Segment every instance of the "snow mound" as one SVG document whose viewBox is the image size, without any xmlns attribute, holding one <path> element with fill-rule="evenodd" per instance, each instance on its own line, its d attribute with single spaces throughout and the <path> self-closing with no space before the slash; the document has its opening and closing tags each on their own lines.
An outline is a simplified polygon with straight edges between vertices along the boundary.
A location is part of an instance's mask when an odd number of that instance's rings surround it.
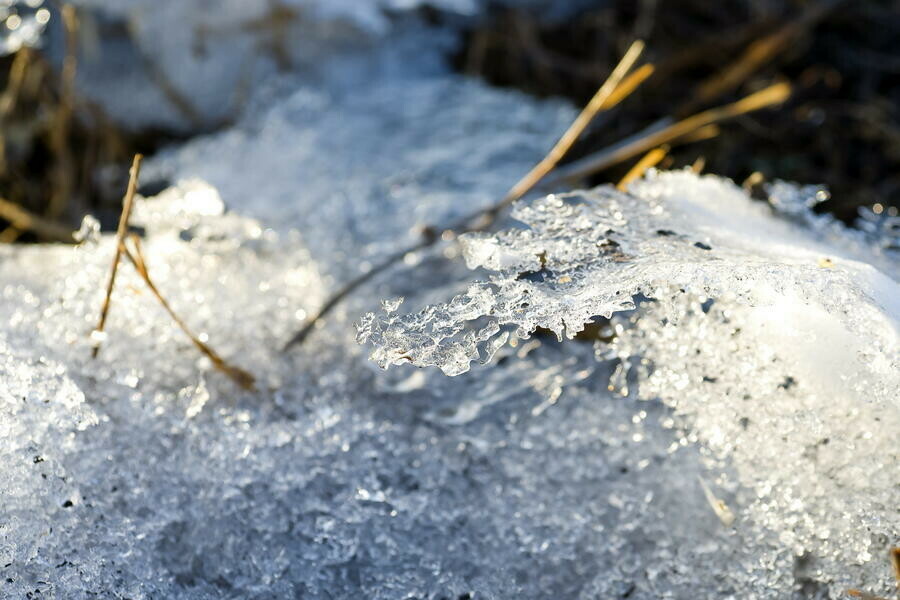
<svg viewBox="0 0 900 600">
<path fill-rule="evenodd" d="M 0 308 L 8 318 L 0 329 L 0 429 L 4 466 L 0 473 L 0 572 L 3 597 L 87 597 L 108 594 L 133 598 L 395 597 L 644 597 L 790 588 L 794 583 L 792 555 L 770 535 L 722 526 L 705 502 L 700 477 L 730 501 L 740 495 L 724 466 L 711 470 L 697 445 L 680 446 L 671 409 L 659 403 L 639 403 L 607 393 L 608 366 L 595 362 L 591 347 L 533 343 L 516 349 L 501 366 L 453 379 L 430 373 L 403 378 L 369 369 L 345 323 L 335 322 L 296 358 L 278 355 L 279 343 L 321 299 L 325 288 L 300 234 L 269 230 L 256 221 L 225 211 L 217 190 L 198 180 L 187 180 L 155 197 L 137 200 L 133 224 L 143 228 L 149 271 L 177 312 L 221 353 L 257 375 L 259 392 L 243 394 L 199 356 L 126 265 L 122 266 L 101 355 L 91 361 L 89 332 L 94 326 L 113 244 L 111 236 L 92 236 L 80 247 L 9 247 L 0 249 Z M 439 286 L 449 272 L 435 265 L 417 287 Z M 751 567 L 764 556 L 767 568 Z"/>
<path fill-rule="evenodd" d="M 877 352 L 895 362 L 900 305 L 897 282 L 890 277 L 897 264 L 890 254 L 868 253 L 868 246 L 854 236 L 821 227 L 811 230 L 772 217 L 772 209 L 753 201 L 735 185 L 714 177 L 698 177 L 686 172 L 656 174 L 621 193 L 610 186 L 519 202 L 511 216 L 525 226 L 494 234 L 471 234 L 461 237 L 467 266 L 495 271 L 488 281 L 477 283 L 447 304 L 432 306 L 412 315 L 367 316 L 360 328 L 360 341 L 372 341 L 376 348 L 372 357 L 381 366 L 409 363 L 419 366 L 440 366 L 448 375 L 460 374 L 513 329 L 518 337 L 525 338 L 538 327 L 572 339 L 591 320 L 634 308 L 636 295 L 663 300 L 672 296 L 670 290 L 755 305 L 772 303 L 785 294 L 843 316 L 846 326 L 871 336 Z"/>
<path fill-rule="evenodd" d="M 690 434 L 681 443 L 698 440 L 719 460 L 733 468 L 737 482 L 754 492 L 738 513 L 760 537 L 765 529 L 798 556 L 797 577 L 831 582 L 843 589 L 883 583 L 888 547 L 899 539 L 900 464 L 895 439 L 900 427 L 900 289 L 892 226 L 850 231 L 830 218 L 813 215 L 808 208 L 826 196 L 822 189 L 778 183 L 771 187 L 770 206 L 754 201 L 729 181 L 685 172 L 653 173 L 621 192 L 608 186 L 521 202 L 512 215 L 523 226 L 497 233 L 462 236 L 463 252 L 469 267 L 493 271 L 489 281 L 472 284 L 463 295 L 411 314 L 399 314 L 391 304 L 383 315 L 368 314 L 359 325 L 359 341 L 374 343 L 372 358 L 383 367 L 399 364 L 437 366 L 450 376 L 466 372 L 473 360 L 488 361 L 507 340 L 528 338 L 538 327 L 570 339 L 594 319 L 614 317 L 599 333 L 597 358 L 616 364 L 608 388 L 643 401 L 663 401 Z M 848 571 L 848 565 L 867 565 L 862 574 Z"/>
</svg>

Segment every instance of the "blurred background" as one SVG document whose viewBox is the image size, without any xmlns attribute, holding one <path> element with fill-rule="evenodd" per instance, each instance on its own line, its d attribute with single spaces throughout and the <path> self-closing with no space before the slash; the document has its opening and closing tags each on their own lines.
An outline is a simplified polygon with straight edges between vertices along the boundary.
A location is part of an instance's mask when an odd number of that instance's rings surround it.
<svg viewBox="0 0 900 600">
<path fill-rule="evenodd" d="M 477 2 L 473 0 L 438 0 L 422 3 L 397 0 L 219 0 L 79 0 L 67 3 L 38 0 L 0 0 L 0 242 L 68 241 L 86 213 L 95 215 L 106 230 L 114 228 L 133 153 L 153 154 L 189 138 L 217 131 L 249 118 L 269 98 L 298 77 L 309 83 L 322 75 L 323 56 L 335 51 L 358 52 L 402 27 L 448 38 L 443 62 L 459 73 L 540 97 L 561 97 L 581 106 L 591 97 L 634 38 L 647 40 L 646 57 L 658 70 L 626 104 L 598 122 L 573 150 L 569 160 L 609 146 L 665 118 L 676 119 L 735 100 L 776 81 L 790 81 L 795 92 L 781 108 L 743 115 L 688 143 L 672 147 L 661 167 L 678 168 L 703 161 L 705 171 L 727 176 L 749 187 L 774 178 L 827 185 L 833 198 L 817 208 L 851 224 L 862 206 L 879 215 L 896 215 L 900 182 L 900 1 L 772 0 L 598 0 Z M 626 164 L 597 173 L 589 183 L 615 181 L 631 166 Z M 141 193 L 154 194 L 168 182 L 144 180 Z"/>
</svg>

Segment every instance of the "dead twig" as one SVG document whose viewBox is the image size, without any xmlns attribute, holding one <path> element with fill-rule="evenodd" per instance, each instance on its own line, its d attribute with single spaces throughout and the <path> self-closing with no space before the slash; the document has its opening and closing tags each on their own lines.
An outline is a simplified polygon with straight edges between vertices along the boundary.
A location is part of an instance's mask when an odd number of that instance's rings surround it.
<svg viewBox="0 0 900 600">
<path fill-rule="evenodd" d="M 102 306 L 98 324 L 95 330 L 96 335 L 103 332 L 109 311 L 112 293 L 122 252 L 123 244 L 133 206 L 133 201 L 137 186 L 143 155 L 136 154 L 133 160 L 127 189 L 123 201 L 123 207 L 117 229 L 115 253 L 110 270 L 104 302 Z M 92 350 L 92 358 L 96 358 L 100 349 L 100 339 L 97 339 Z"/>
<path fill-rule="evenodd" d="M 500 201 L 489 207 L 466 216 L 446 229 L 462 233 L 484 229 L 490 226 L 504 209 L 526 194 L 552 171 L 597 114 L 613 107 L 623 100 L 654 72 L 652 65 L 645 65 L 627 77 L 626 76 L 643 51 L 644 43 L 638 39 L 628 49 L 622 59 L 588 104 L 544 158 L 510 189 Z M 328 313 L 361 285 L 399 262 L 408 254 L 431 246 L 441 239 L 430 229 L 431 234 L 423 236 L 422 240 L 412 246 L 392 254 L 373 268 L 351 280 L 326 301 L 323 305 L 285 345 L 283 351 L 303 343 L 308 336 L 321 322 Z"/>
<path fill-rule="evenodd" d="M 129 238 L 133 247 L 133 251 L 129 249 L 124 241 L 119 242 L 119 249 L 127 257 L 152 293 L 172 319 L 189 338 L 194 345 L 210 360 L 215 368 L 222 372 L 243 389 L 250 391 L 255 390 L 255 377 L 248 372 L 228 363 L 209 346 L 198 338 L 175 312 L 150 277 L 141 246 L 139 237 L 132 234 Z"/>
</svg>

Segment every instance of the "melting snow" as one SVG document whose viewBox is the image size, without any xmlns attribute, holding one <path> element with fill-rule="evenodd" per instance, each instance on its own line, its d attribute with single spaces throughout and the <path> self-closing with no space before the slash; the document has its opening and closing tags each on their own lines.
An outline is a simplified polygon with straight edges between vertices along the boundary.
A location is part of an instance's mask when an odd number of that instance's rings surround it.
<svg viewBox="0 0 900 600">
<path fill-rule="evenodd" d="M 574 114 L 569 106 L 537 101 L 447 74 L 437 59 L 445 41 L 391 22 L 389 33 L 372 34 L 360 50 L 323 44 L 324 73 L 298 75 L 285 92 L 256 98 L 257 108 L 235 127 L 187 143 L 152 161 L 146 175 L 177 182 L 155 198 L 138 198 L 135 214 L 152 276 L 175 310 L 222 355 L 257 375 L 259 392 L 241 393 L 196 352 L 126 264 L 122 266 L 100 358 L 90 360 L 91 339 L 114 242 L 87 219 L 80 247 L 19 246 L 0 249 L 0 596 L 171 598 L 548 598 L 838 598 L 849 586 L 888 596 L 893 586 L 885 552 L 900 540 L 898 328 L 900 324 L 896 220 L 867 213 L 857 232 L 808 211 L 822 190 L 777 184 L 766 207 L 721 178 L 658 172 L 621 193 L 607 187 L 522 201 L 504 231 L 467 236 L 435 253 L 409 256 L 405 266 L 359 290 L 300 350 L 284 357 L 277 349 L 340 283 L 417 237 L 421 225 L 443 223 L 493 201 L 537 159 Z M 137 29 L 153 40 L 155 23 L 193 22 L 194 3 L 167 2 Z M 375 369 L 355 340 L 352 324 L 380 298 L 389 312 L 365 317 L 360 333 L 381 365 L 408 363 L 445 369 Z M 596 344 L 528 335 L 539 326 L 565 339 L 603 315 Z M 266 3 L 242 4 L 215 17 L 230 26 Z M 336 11 L 406 3 L 299 3 Z M 163 102 L 149 95 L 142 106 L 164 120 Z M 488 278 L 474 283 L 462 260 Z M 187 64 L 185 82 L 205 68 Z M 173 32 L 172 55 L 186 59 Z M 207 75 L 238 72 L 215 64 Z"/>
</svg>

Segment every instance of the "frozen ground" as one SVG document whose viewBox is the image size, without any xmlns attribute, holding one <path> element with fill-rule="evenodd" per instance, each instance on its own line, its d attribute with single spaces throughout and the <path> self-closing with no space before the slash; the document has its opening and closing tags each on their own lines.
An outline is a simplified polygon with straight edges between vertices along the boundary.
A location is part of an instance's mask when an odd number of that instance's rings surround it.
<svg viewBox="0 0 900 600">
<path fill-rule="evenodd" d="M 101 356 L 90 360 L 90 340 L 113 247 L 112 237 L 92 235 L 79 247 L 19 246 L 0 249 L 0 512 L 0 597 L 7 598 L 755 598 L 839 598 L 851 586 L 889 597 L 894 587 L 886 552 L 900 541 L 898 264 L 889 222 L 870 218 L 864 235 L 807 212 L 818 190 L 776 185 L 769 207 L 717 178 L 670 172 L 635 183 L 626 195 L 606 188 L 522 202 L 500 232 L 475 236 L 420 256 L 359 291 L 303 347 L 285 356 L 278 349 L 328 293 L 380 257 L 415 239 L 422 224 L 442 223 L 491 202 L 535 162 L 573 116 L 572 107 L 503 92 L 445 73 L 438 58 L 449 34 L 431 36 L 390 20 L 369 49 L 333 51 L 319 76 L 296 74 L 253 99 L 255 110 L 236 126 L 173 149 L 149 163 L 144 178 L 173 182 L 160 196 L 139 200 L 134 222 L 144 228 L 149 270 L 176 310 L 222 354 L 258 376 L 258 392 L 241 392 L 199 356 L 126 264 L 122 267 Z M 616 312 L 600 343 L 515 335 L 536 325 L 572 335 L 592 316 Z M 406 298 L 395 313 L 377 312 L 380 299 Z M 359 346 L 354 324 L 361 321 L 368 347 Z M 403 365 L 382 372 L 367 357 L 373 351 L 378 363 Z"/>
</svg>

